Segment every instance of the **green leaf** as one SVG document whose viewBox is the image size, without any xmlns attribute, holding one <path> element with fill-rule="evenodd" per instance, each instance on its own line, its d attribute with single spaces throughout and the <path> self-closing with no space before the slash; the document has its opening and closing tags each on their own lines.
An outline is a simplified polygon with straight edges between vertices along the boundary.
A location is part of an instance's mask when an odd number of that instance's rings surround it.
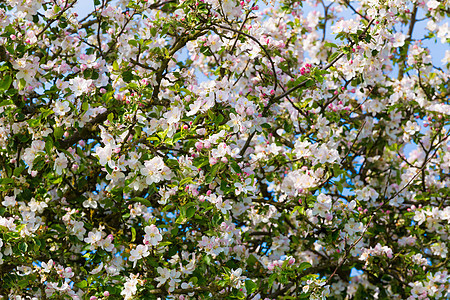
<svg viewBox="0 0 450 300">
<path fill-rule="evenodd" d="M 278 275 L 279 274 L 275 273 L 271 275 L 270 274 L 268 282 L 269 288 L 271 288 L 272 287 L 275 280 L 277 279 Z"/>
<path fill-rule="evenodd" d="M 233 170 L 237 173 L 241 173 L 242 171 L 238 164 L 234 161 L 231 161 L 230 164 Z"/>
<path fill-rule="evenodd" d="M 155 137 L 150 137 L 146 139 L 149 141 L 155 141 L 159 142 L 161 140 L 159 138 Z"/>
<path fill-rule="evenodd" d="M 334 48 L 338 48 L 338 46 L 336 44 L 328 42 L 325 42 L 325 46 L 327 47 Z"/>
<path fill-rule="evenodd" d="M 10 75 L 6 75 L 3 79 L 0 80 L 0 92 L 4 92 L 4 91 L 8 90 L 12 82 L 12 77 Z"/>
<path fill-rule="evenodd" d="M 343 173 L 338 164 L 334 164 L 333 167 L 333 175 L 336 177 Z"/>
<path fill-rule="evenodd" d="M 48 117 L 49 115 L 54 113 L 55 112 L 51 109 L 46 109 L 42 108 L 40 109 L 42 113 L 41 114 L 41 119 L 44 119 Z"/>
<path fill-rule="evenodd" d="M 256 290 L 257 286 L 256 283 L 255 283 L 251 280 L 247 280 L 245 281 L 245 285 L 247 292 L 247 294 L 251 294 L 252 293 Z"/>
<path fill-rule="evenodd" d="M 167 129 L 163 131 L 157 132 L 157 134 L 162 140 L 166 137 L 169 130 L 169 128 L 167 128 Z"/>
<path fill-rule="evenodd" d="M 129 44 L 135 47 L 139 46 L 138 45 L 138 42 L 135 40 L 129 40 L 128 43 Z"/>
<path fill-rule="evenodd" d="M 113 65 L 113 70 L 115 71 L 119 71 L 119 66 L 116 60 L 115 62 L 114 60 Z"/>
<path fill-rule="evenodd" d="M 0 107 L 13 104 L 13 101 L 9 100 L 4 100 L 0 103 Z"/>
<path fill-rule="evenodd" d="M 192 218 L 195 214 L 197 210 L 198 209 L 194 206 L 189 206 L 191 207 L 187 208 L 186 213 L 186 218 L 188 219 Z"/>
<path fill-rule="evenodd" d="M 177 236 L 178 232 L 179 232 L 179 228 L 177 227 L 173 228 L 171 231 L 171 235 L 173 236 Z"/>
<path fill-rule="evenodd" d="M 157 34 L 157 28 L 156 27 L 152 27 L 151 29 L 150 27 L 150 32 L 153 37 L 155 37 Z"/>
<path fill-rule="evenodd" d="M 84 280 L 82 281 L 75 284 L 75 285 L 80 288 L 85 288 L 89 285 L 88 284 L 86 280 Z"/>
<path fill-rule="evenodd" d="M 22 172 L 25 168 L 25 166 L 23 165 L 19 167 L 16 167 L 13 172 L 13 175 L 17 177 L 19 177 Z"/>
<path fill-rule="evenodd" d="M 151 202 L 148 200 L 144 198 L 140 197 L 136 197 L 131 199 L 128 201 L 138 202 L 148 207 L 152 206 L 151 205 Z"/>
<path fill-rule="evenodd" d="M 181 132 L 177 132 L 173 137 L 173 143 L 175 143 L 181 139 L 182 137 L 183 139 L 183 133 Z"/>
<path fill-rule="evenodd" d="M 334 59 L 340 55 L 340 52 L 337 51 L 331 55 L 328 59 L 329 62 L 333 61 Z"/>
<path fill-rule="evenodd" d="M 200 168 L 208 164 L 209 163 L 208 159 L 203 157 L 199 157 L 199 158 L 194 159 L 193 164 L 195 167 Z"/>
<path fill-rule="evenodd" d="M 303 206 L 296 206 L 292 212 L 291 215 L 292 216 L 296 213 L 294 212 L 298 212 L 299 216 L 300 215 L 304 214 L 304 210 L 305 210 Z"/>
<path fill-rule="evenodd" d="M 35 252 L 38 252 L 39 248 L 40 250 L 40 243 L 38 244 L 37 242 L 39 242 L 39 240 L 37 240 L 37 241 L 35 244 L 34 242 L 33 249 Z"/>
<path fill-rule="evenodd" d="M 33 128 L 39 126 L 40 124 L 40 119 L 38 118 L 33 118 L 35 119 L 31 119 L 27 120 L 27 122 L 29 125 L 29 126 Z"/>
<path fill-rule="evenodd" d="M 247 264 L 252 267 L 258 262 L 258 261 L 253 254 L 250 254 L 247 260 Z"/>
<path fill-rule="evenodd" d="M 22 77 L 19 81 L 18 85 L 18 89 L 21 90 L 23 90 L 26 84 L 26 82 Z"/>
<path fill-rule="evenodd" d="M 29 284 L 29 280 L 27 279 L 22 279 L 24 280 L 19 280 L 17 283 L 17 284 L 20 288 L 25 289 L 28 285 Z"/>
<path fill-rule="evenodd" d="M 302 262 L 299 266 L 298 269 L 301 270 L 305 270 L 311 267 L 312 265 L 310 263 L 306 262 Z"/>
<path fill-rule="evenodd" d="M 125 71 L 122 75 L 124 82 L 128 83 L 131 82 L 132 78 L 133 80 L 133 75 L 131 70 L 127 70 L 129 71 Z"/>
<path fill-rule="evenodd" d="M 135 136 L 139 138 L 141 136 L 142 128 L 141 126 L 135 126 Z"/>
<path fill-rule="evenodd" d="M 192 178 L 191 177 L 188 177 L 184 178 L 184 179 L 180 181 L 179 185 L 182 186 L 188 185 L 187 184 L 192 182 Z"/>
<path fill-rule="evenodd" d="M 336 183 L 337 188 L 340 193 L 344 192 L 343 191 L 343 186 L 341 182 L 340 181 Z"/>
<path fill-rule="evenodd" d="M 224 119 L 224 116 L 221 114 L 219 114 L 215 117 L 214 122 L 217 124 L 221 124 Z"/>
<path fill-rule="evenodd" d="M 132 242 L 134 242 L 136 238 L 136 229 L 133 227 L 131 227 L 132 236 L 131 241 Z"/>
<path fill-rule="evenodd" d="M 213 111 L 212 110 L 208 110 L 208 115 L 211 120 L 214 120 L 215 119 L 215 115 Z"/>
<path fill-rule="evenodd" d="M 85 111 L 87 111 L 89 109 L 89 105 L 88 101 L 84 101 L 86 102 L 83 102 L 82 106 L 82 110 Z"/>
<path fill-rule="evenodd" d="M 213 174 L 209 173 L 208 173 L 205 179 L 205 183 L 208 184 L 209 184 L 214 180 L 215 176 Z"/>
<path fill-rule="evenodd" d="M 315 84 L 314 80 L 311 79 L 307 81 L 305 85 L 306 88 L 313 86 Z"/>
<path fill-rule="evenodd" d="M 197 277 L 194 277 L 190 278 L 189 282 L 192 282 L 195 286 L 198 281 L 198 278 Z"/>
<path fill-rule="evenodd" d="M 180 214 L 180 216 L 178 216 L 178 217 L 175 221 L 176 224 L 184 224 L 186 221 L 186 219 L 185 215 Z"/>
<path fill-rule="evenodd" d="M 15 181 L 11 178 L 1 178 L 0 181 L 0 185 L 7 184 L 13 184 L 14 182 Z"/>
<path fill-rule="evenodd" d="M 108 114 L 107 119 L 108 119 L 110 123 L 112 123 L 114 118 L 114 114 L 113 113 L 109 113 L 111 114 Z"/>
<path fill-rule="evenodd" d="M 55 127 L 54 130 L 54 135 L 55 139 L 61 139 L 63 135 L 64 132 L 62 128 L 60 127 Z"/>
<path fill-rule="evenodd" d="M 299 299 L 304 299 L 309 298 L 310 294 L 311 293 L 301 293 L 299 297 L 301 298 Z"/>
<path fill-rule="evenodd" d="M 28 249 L 28 245 L 24 242 L 23 242 L 19 244 L 19 249 L 22 253 L 27 251 Z"/>
<path fill-rule="evenodd" d="M 49 156 L 52 152 L 53 146 L 53 141 L 50 137 L 45 143 L 45 153 L 46 151 Z"/>
</svg>

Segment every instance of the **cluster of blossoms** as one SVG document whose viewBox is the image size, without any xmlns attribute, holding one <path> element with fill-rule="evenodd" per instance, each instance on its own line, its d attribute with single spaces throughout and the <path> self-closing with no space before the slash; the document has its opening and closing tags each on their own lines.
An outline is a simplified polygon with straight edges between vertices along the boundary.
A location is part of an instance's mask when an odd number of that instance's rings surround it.
<svg viewBox="0 0 450 300">
<path fill-rule="evenodd" d="M 450 42 L 449 1 L 363 0 L 358 1 L 286 0 L 267 2 L 223 0 L 148 1 L 144 0 L 94 0 L 94 10 L 79 15 L 80 1 L 7 0 L 0 3 L 0 295 L 13 299 L 37 298 L 56 299 L 251 299 L 307 298 L 312 299 L 449 299 L 448 250 L 450 226 L 450 114 L 449 81 L 450 53 L 428 47 L 429 40 L 446 45 Z M 424 22 L 422 38 L 417 31 L 418 22 Z"/>
</svg>

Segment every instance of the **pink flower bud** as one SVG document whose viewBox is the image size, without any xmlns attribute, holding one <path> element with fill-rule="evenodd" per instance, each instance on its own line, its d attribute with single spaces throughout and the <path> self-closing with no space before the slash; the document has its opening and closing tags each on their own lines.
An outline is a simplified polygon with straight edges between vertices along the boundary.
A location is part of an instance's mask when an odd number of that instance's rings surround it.
<svg viewBox="0 0 450 300">
<path fill-rule="evenodd" d="M 200 141 L 199 141 L 195 143 L 195 146 L 198 151 L 200 151 L 203 147 L 203 143 Z"/>
</svg>

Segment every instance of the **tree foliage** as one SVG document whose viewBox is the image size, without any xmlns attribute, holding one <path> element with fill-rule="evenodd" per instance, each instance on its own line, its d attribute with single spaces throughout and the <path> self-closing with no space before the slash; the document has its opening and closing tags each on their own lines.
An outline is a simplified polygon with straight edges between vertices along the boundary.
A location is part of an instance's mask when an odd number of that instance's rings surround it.
<svg viewBox="0 0 450 300">
<path fill-rule="evenodd" d="M 450 2 L 431 0 L 309 1 L 283 0 L 270 3 L 228 0 L 109 1 L 93 0 L 95 9 L 78 18 L 73 0 L 0 0 L 0 294 L 6 299 L 354 299 L 441 299 L 449 297 L 448 246 L 450 223 L 449 65 L 450 51 L 433 60 L 423 39 L 448 48 Z M 424 24 L 420 37 L 416 27 Z"/>
</svg>

